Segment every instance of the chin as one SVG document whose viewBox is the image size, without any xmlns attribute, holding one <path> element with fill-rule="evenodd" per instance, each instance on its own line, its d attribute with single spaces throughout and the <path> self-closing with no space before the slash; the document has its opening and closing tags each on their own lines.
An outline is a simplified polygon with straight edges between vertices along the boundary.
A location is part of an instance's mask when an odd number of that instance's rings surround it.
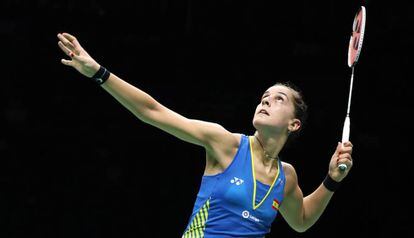
<svg viewBox="0 0 414 238">
<path fill-rule="evenodd" d="M 257 130 L 257 129 L 266 127 L 269 126 L 262 121 L 264 120 L 261 120 L 258 118 L 254 118 L 252 122 L 254 128 Z"/>
</svg>

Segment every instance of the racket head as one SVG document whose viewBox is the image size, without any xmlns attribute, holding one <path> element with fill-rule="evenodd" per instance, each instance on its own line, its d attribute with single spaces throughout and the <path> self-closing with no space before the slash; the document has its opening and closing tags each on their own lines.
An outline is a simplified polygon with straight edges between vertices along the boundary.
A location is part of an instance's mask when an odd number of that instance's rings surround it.
<svg viewBox="0 0 414 238">
<path fill-rule="evenodd" d="M 352 29 L 352 33 L 350 38 L 348 52 L 348 65 L 349 67 L 353 67 L 357 62 L 359 58 L 362 47 L 364 37 L 366 21 L 366 10 L 364 6 L 361 6 L 354 18 Z"/>
</svg>

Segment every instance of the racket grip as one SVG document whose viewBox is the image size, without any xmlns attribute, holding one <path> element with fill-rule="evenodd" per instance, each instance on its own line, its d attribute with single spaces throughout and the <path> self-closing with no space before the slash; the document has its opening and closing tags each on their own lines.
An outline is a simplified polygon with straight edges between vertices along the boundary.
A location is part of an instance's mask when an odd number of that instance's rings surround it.
<svg viewBox="0 0 414 238">
<path fill-rule="evenodd" d="M 349 141 L 350 129 L 350 117 L 348 116 L 346 116 L 343 128 L 342 137 L 342 143 Z"/>
<path fill-rule="evenodd" d="M 344 126 L 343 125 L 342 139 L 342 143 L 349 141 L 350 131 L 350 117 L 347 115 L 345 119 Z M 347 165 L 342 163 L 338 165 L 338 167 L 341 171 L 345 171 L 347 169 Z"/>
</svg>

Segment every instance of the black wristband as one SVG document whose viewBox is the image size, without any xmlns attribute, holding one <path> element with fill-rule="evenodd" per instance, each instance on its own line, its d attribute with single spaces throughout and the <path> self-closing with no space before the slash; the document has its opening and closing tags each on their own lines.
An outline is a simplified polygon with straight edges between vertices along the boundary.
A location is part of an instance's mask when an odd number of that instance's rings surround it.
<svg viewBox="0 0 414 238">
<path fill-rule="evenodd" d="M 323 185 L 330 191 L 334 192 L 340 187 L 341 183 L 334 180 L 329 176 L 329 173 L 325 178 L 323 182 Z"/>
<path fill-rule="evenodd" d="M 102 84 L 109 78 L 110 74 L 110 73 L 105 67 L 101 66 L 100 66 L 99 70 L 93 75 L 91 79 L 95 82 L 100 85 Z"/>
</svg>

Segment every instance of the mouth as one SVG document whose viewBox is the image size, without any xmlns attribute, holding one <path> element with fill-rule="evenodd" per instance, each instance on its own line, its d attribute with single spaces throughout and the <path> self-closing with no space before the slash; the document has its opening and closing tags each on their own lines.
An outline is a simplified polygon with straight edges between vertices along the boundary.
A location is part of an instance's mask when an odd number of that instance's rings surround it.
<svg viewBox="0 0 414 238">
<path fill-rule="evenodd" d="M 261 109 L 258 113 L 259 114 L 264 114 L 268 116 L 269 116 L 269 114 L 265 109 Z"/>
</svg>

